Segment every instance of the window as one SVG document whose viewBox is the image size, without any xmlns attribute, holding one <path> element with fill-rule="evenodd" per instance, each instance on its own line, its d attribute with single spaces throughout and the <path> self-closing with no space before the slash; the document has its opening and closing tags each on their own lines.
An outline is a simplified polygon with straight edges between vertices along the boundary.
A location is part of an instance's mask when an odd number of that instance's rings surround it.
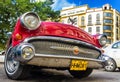
<svg viewBox="0 0 120 82">
<path fill-rule="evenodd" d="M 119 27 L 118 20 L 119 22 L 118 16 L 116 16 L 116 27 Z"/>
<path fill-rule="evenodd" d="M 112 13 L 105 12 L 104 15 L 106 17 L 112 17 Z"/>
<path fill-rule="evenodd" d="M 112 43 L 112 40 L 111 39 L 107 39 L 107 43 L 110 44 Z"/>
<path fill-rule="evenodd" d="M 113 44 L 112 48 L 120 49 L 120 42 L 116 42 L 118 43 Z"/>
<path fill-rule="evenodd" d="M 96 16 L 96 20 L 99 21 L 100 21 L 100 14 L 97 14 Z"/>
<path fill-rule="evenodd" d="M 119 31 L 120 30 L 116 29 L 116 40 L 119 40 Z"/>
<path fill-rule="evenodd" d="M 105 11 L 107 8 L 108 7 L 104 7 Z"/>
<path fill-rule="evenodd" d="M 112 30 L 112 26 L 103 26 L 103 30 Z"/>
<path fill-rule="evenodd" d="M 96 33 L 100 33 L 100 27 L 96 27 Z"/>
<path fill-rule="evenodd" d="M 85 20 L 83 15 L 81 18 L 81 21 L 84 21 Z"/>
<path fill-rule="evenodd" d="M 112 33 L 110 32 L 106 32 L 102 33 L 110 37 L 112 36 Z"/>
<path fill-rule="evenodd" d="M 109 19 L 105 19 L 104 22 L 105 23 L 112 23 L 113 21 Z"/>
<path fill-rule="evenodd" d="M 96 14 L 96 24 L 100 24 L 100 14 L 98 14 L 100 13 Z"/>
<path fill-rule="evenodd" d="M 92 23 L 92 16 L 90 15 L 88 15 L 88 25 L 91 25 Z"/>
<path fill-rule="evenodd" d="M 91 33 L 92 33 L 92 27 L 88 27 L 88 32 Z"/>
<path fill-rule="evenodd" d="M 92 16 L 90 15 L 88 15 L 88 22 L 91 22 L 92 20 Z"/>
<path fill-rule="evenodd" d="M 81 26 L 84 26 L 85 19 L 83 15 L 81 18 Z"/>
</svg>

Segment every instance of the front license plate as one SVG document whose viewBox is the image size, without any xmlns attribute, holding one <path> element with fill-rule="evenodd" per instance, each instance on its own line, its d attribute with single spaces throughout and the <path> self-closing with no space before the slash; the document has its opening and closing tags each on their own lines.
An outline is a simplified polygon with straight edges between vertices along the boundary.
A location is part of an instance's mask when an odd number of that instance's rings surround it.
<svg viewBox="0 0 120 82">
<path fill-rule="evenodd" d="M 70 70 L 86 70 L 88 63 L 87 61 L 81 60 L 73 60 L 71 61 Z"/>
</svg>

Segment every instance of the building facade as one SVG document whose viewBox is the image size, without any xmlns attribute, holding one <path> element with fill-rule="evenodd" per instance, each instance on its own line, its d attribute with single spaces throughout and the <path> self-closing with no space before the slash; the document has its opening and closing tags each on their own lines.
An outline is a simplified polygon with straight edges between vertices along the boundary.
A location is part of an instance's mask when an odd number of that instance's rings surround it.
<svg viewBox="0 0 120 82">
<path fill-rule="evenodd" d="M 84 30 L 93 35 L 96 34 L 106 34 L 108 38 L 108 44 L 110 44 L 115 41 L 120 40 L 120 12 L 119 12 L 115 9 L 113 9 L 111 5 L 107 4 L 104 5 L 100 8 L 89 8 L 88 5 L 86 5 L 75 7 L 70 7 L 64 8 L 62 9 L 60 14 L 61 16 L 61 21 L 62 23 L 75 25 L 75 26 L 80 28 Z"/>
</svg>

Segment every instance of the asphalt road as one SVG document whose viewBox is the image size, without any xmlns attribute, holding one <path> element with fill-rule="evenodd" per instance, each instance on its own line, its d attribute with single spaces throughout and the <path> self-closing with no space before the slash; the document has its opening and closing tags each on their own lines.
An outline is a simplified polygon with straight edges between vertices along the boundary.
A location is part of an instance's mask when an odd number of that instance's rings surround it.
<svg viewBox="0 0 120 82">
<path fill-rule="evenodd" d="M 3 67 L 3 64 L 0 64 L 0 82 L 120 82 L 120 73 L 119 71 L 113 72 L 107 72 L 101 69 L 99 70 L 94 70 L 93 72 L 89 77 L 81 79 L 74 78 L 70 75 L 68 71 L 64 71 L 52 70 L 44 70 L 41 72 L 37 74 L 36 73 L 31 76 L 28 78 L 24 80 L 17 81 L 8 79 L 6 75 L 5 74 Z"/>
</svg>

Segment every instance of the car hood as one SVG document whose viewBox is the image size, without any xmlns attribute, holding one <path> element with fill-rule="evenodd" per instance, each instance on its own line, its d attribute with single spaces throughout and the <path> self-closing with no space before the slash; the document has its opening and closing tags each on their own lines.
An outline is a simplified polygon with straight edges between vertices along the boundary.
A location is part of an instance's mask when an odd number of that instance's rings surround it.
<svg viewBox="0 0 120 82">
<path fill-rule="evenodd" d="M 69 38 L 80 40 L 85 42 L 90 43 L 94 45 L 96 45 L 94 38 L 94 37 L 81 29 L 77 27 L 70 25 L 60 23 L 52 22 L 42 22 L 41 26 L 40 27 L 41 33 L 39 34 L 50 36 L 57 36 Z"/>
<path fill-rule="evenodd" d="M 12 34 L 12 41 L 13 39 L 12 43 L 13 41 L 12 45 L 14 46 L 25 40 L 25 39 L 29 37 L 42 36 L 51 36 L 60 37 L 69 38 L 73 39 L 78 40 L 89 43 L 95 46 L 100 47 L 97 42 L 97 41 L 96 37 L 93 36 L 89 34 L 83 30 L 79 28 L 72 25 L 70 25 L 54 22 L 41 22 L 40 27 L 35 30 L 29 30 L 24 27 L 23 26 L 20 22 L 20 21 L 19 19 L 16 25 Z M 21 40 L 16 40 L 16 35 L 19 34 L 23 37 L 22 38 Z"/>
</svg>

